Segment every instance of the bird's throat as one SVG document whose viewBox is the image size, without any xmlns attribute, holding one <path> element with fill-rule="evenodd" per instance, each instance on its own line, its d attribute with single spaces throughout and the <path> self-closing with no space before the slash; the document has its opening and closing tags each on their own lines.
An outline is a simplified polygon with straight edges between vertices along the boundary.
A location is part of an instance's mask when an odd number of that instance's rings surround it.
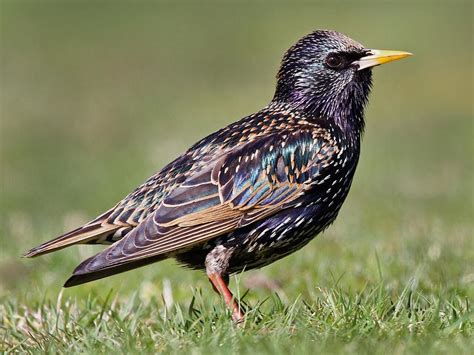
<svg viewBox="0 0 474 355">
<path fill-rule="evenodd" d="M 290 106 L 303 115 L 307 120 L 317 122 L 321 124 L 334 127 L 350 140 L 355 143 L 359 142 L 365 128 L 364 110 L 369 94 L 371 85 L 370 82 L 363 84 L 355 82 L 347 85 L 344 89 L 337 93 L 321 95 L 316 92 L 305 90 L 291 90 L 286 92 L 284 96 L 276 94 L 274 100 Z"/>
</svg>

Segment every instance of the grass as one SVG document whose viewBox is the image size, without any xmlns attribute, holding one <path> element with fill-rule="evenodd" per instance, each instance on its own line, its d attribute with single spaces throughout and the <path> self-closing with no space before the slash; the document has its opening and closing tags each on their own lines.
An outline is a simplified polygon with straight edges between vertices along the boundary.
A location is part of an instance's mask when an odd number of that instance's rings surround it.
<svg viewBox="0 0 474 355">
<path fill-rule="evenodd" d="M 246 320 L 240 327 L 232 324 L 225 309 L 219 305 L 214 306 L 204 299 L 200 291 L 196 290 L 189 304 L 176 304 L 164 306 L 158 297 L 154 297 L 144 304 L 135 292 L 126 300 L 122 300 L 111 292 L 104 300 L 92 296 L 82 300 L 72 299 L 64 300 L 62 291 L 55 302 L 43 300 L 29 309 L 12 300 L 2 305 L 3 323 L 9 330 L 3 345 L 10 350 L 22 352 L 34 349 L 47 353 L 95 351 L 104 353 L 119 348 L 124 352 L 164 352 L 207 353 L 211 351 L 222 353 L 284 353 L 288 352 L 309 353 L 313 348 L 334 353 L 351 351 L 377 353 L 403 353 L 409 350 L 436 352 L 468 353 L 473 344 L 471 336 L 474 330 L 472 318 L 473 312 L 467 299 L 456 296 L 425 296 L 416 289 L 417 279 L 413 277 L 400 295 L 395 298 L 387 292 L 383 284 L 364 289 L 357 293 L 347 294 L 338 287 L 318 290 L 318 296 L 310 301 L 296 300 L 286 305 L 276 294 L 266 300 L 250 305 Z"/>
<path fill-rule="evenodd" d="M 181 352 L 186 353 L 396 353 L 469 354 L 474 347 L 473 316 L 474 284 L 474 153 L 472 97 L 473 46 L 472 37 L 472 4 L 465 2 L 450 3 L 318 4 L 201 4 L 137 2 L 137 7 L 125 2 L 74 2 L 66 6 L 58 2 L 0 1 L 1 145 L 0 262 L 0 352 L 39 353 Z M 316 28 L 335 28 L 370 46 L 415 52 L 413 58 L 375 69 L 374 88 L 366 115 L 367 125 L 360 162 L 351 191 L 336 223 L 302 250 L 263 269 L 234 276 L 230 286 L 249 309 L 245 325 L 236 327 L 203 273 L 181 269 L 170 260 L 71 289 L 60 288 L 75 266 L 102 248 L 91 246 L 74 247 L 33 260 L 19 258 L 25 250 L 86 222 L 108 208 L 145 179 L 201 137 L 263 106 L 271 97 L 278 61 L 284 50 L 300 36 Z"/>
<path fill-rule="evenodd" d="M 232 288 L 248 309 L 246 323 L 241 327 L 234 326 L 221 300 L 214 294 L 202 273 L 183 270 L 168 261 L 126 274 L 72 289 L 60 289 L 60 284 L 79 259 L 74 249 L 33 261 L 34 265 L 22 263 L 10 265 L 11 282 L 0 306 L 2 316 L 0 332 L 4 350 L 44 352 L 108 352 L 118 349 L 125 352 L 140 352 L 229 353 L 286 353 L 290 351 L 305 353 L 315 352 L 344 353 L 351 351 L 359 353 L 446 353 L 469 353 L 474 343 L 474 316 L 472 304 L 474 274 L 469 270 L 472 258 L 472 239 L 469 229 L 451 229 L 439 222 L 432 229 L 419 225 L 421 217 L 415 218 L 416 224 L 402 230 L 389 232 L 386 238 L 353 242 L 357 234 L 369 234 L 369 229 L 362 224 L 354 226 L 349 215 L 340 223 L 301 251 L 260 271 L 254 271 L 232 277 Z M 387 220 L 377 221 L 375 230 L 381 230 Z M 85 254 L 91 254 L 93 248 L 86 247 Z M 452 240 L 444 240 L 445 234 L 451 234 Z"/>
</svg>

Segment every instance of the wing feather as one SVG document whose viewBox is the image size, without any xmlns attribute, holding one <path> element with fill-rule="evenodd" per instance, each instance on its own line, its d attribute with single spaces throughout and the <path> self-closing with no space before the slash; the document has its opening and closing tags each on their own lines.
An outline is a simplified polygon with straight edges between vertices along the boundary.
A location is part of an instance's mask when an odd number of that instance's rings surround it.
<svg viewBox="0 0 474 355">
<path fill-rule="evenodd" d="M 337 150 L 333 142 L 309 129 L 296 132 L 287 132 L 259 138 L 242 146 L 239 150 L 229 152 L 209 162 L 203 169 L 184 181 L 164 199 L 158 208 L 122 239 L 107 249 L 80 264 L 73 273 L 77 276 L 116 268 L 118 270 L 124 269 L 122 265 L 144 259 L 175 254 L 188 249 L 196 245 L 262 219 L 290 206 L 308 189 L 314 186 L 314 179 L 323 178 L 322 168 Z M 317 171 L 316 177 L 309 173 Z"/>
<path fill-rule="evenodd" d="M 71 231 L 31 249 L 24 254 L 25 257 L 34 257 L 52 252 L 74 244 L 78 244 L 107 243 L 107 237 L 123 227 L 122 225 L 116 225 L 108 223 L 107 219 L 113 210 L 109 210 L 92 221 L 81 227 L 75 229 Z"/>
</svg>

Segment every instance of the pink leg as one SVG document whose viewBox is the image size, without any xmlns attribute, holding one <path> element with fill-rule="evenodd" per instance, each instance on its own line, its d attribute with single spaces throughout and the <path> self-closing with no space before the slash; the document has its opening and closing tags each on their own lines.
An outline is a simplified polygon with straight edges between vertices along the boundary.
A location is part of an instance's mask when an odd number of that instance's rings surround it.
<svg viewBox="0 0 474 355">
<path fill-rule="evenodd" d="M 221 295 L 224 299 L 226 305 L 232 312 L 232 319 L 237 323 L 242 322 L 244 318 L 244 314 L 240 307 L 234 299 L 232 294 L 229 289 L 226 281 L 222 277 L 222 276 L 216 273 L 209 274 L 209 279 L 212 284 L 215 291 Z"/>
</svg>

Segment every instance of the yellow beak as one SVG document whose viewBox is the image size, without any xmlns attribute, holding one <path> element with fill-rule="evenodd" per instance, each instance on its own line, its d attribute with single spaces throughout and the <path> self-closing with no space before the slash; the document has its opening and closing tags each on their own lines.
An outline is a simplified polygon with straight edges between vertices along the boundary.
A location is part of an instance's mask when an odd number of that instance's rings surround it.
<svg viewBox="0 0 474 355">
<path fill-rule="evenodd" d="M 353 63 L 359 66 L 359 70 L 383 64 L 393 61 L 397 60 L 413 55 L 412 53 L 400 51 L 382 50 L 373 50 L 369 50 L 370 54 L 361 58 L 357 61 Z"/>
</svg>

